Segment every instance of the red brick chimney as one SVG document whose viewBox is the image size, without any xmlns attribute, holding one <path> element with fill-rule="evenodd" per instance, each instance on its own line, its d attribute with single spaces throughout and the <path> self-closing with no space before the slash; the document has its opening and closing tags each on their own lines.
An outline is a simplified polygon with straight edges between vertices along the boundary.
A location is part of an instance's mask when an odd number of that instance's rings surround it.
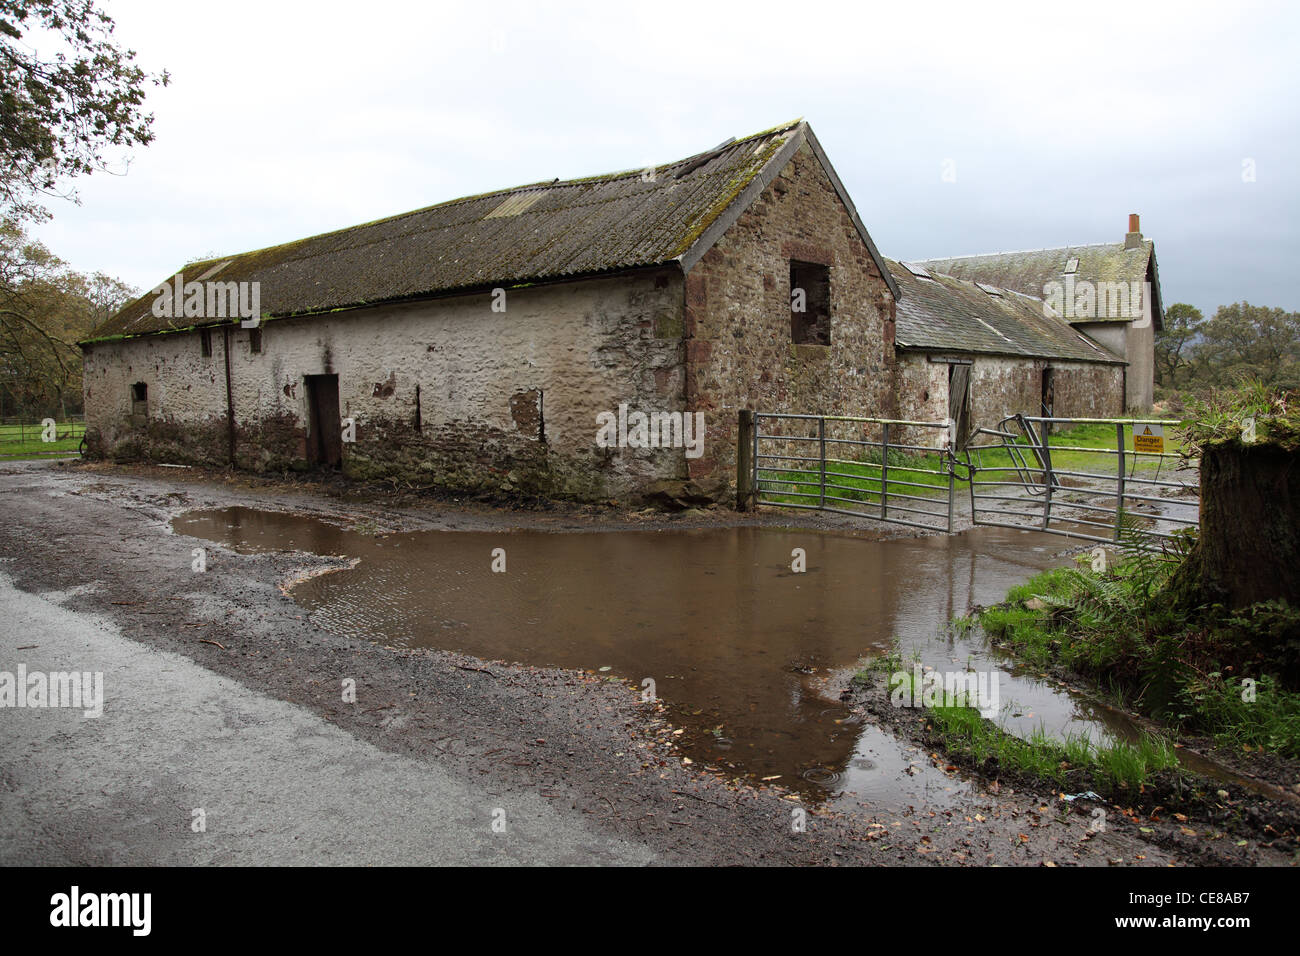
<svg viewBox="0 0 1300 956">
<path fill-rule="evenodd" d="M 1135 213 L 1130 213 L 1128 231 L 1125 238 L 1125 248 L 1130 249 L 1137 248 L 1141 246 L 1143 239 L 1140 229 L 1139 214 Z"/>
</svg>

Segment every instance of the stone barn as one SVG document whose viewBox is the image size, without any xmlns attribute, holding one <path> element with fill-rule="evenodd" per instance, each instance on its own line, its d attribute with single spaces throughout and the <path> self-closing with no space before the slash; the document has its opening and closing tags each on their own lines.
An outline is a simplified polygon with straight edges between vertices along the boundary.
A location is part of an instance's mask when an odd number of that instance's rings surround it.
<svg viewBox="0 0 1300 956">
<path fill-rule="evenodd" d="M 1021 293 L 1042 300 L 1072 326 L 1103 345 L 1126 362 L 1123 408 L 1113 413 L 1149 411 L 1153 401 L 1154 334 L 1163 327 L 1163 309 L 1153 240 L 1142 237 L 1139 215 L 1131 213 L 1124 241 L 1120 242 L 927 260 L 918 264 L 930 271 Z"/>
<path fill-rule="evenodd" d="M 357 478 L 475 493 L 515 493 L 598 500 L 662 497 L 726 500 L 734 488 L 739 410 L 944 419 L 954 368 L 970 368 L 968 412 L 977 423 L 1003 411 L 1038 411 L 1043 374 L 1052 376 L 1057 411 L 1082 408 L 1085 393 L 1099 414 L 1120 412 L 1125 359 L 1073 332 L 1066 320 L 1033 319 L 1017 297 L 885 263 L 812 129 L 802 120 L 657 167 L 575 180 L 553 180 L 447 202 L 394 217 L 262 250 L 190 263 L 105 323 L 84 343 L 87 440 L 92 455 L 276 471 L 332 465 Z"/>
<path fill-rule="evenodd" d="M 595 499 L 634 497 L 661 484 L 689 481 L 720 498 L 734 482 L 735 433 L 739 408 L 857 413 L 892 409 L 889 379 L 896 286 L 810 126 L 799 121 L 655 168 L 569 181 L 556 180 L 448 202 L 396 217 L 251 253 L 189 264 L 97 329 L 84 345 L 88 441 L 93 452 L 118 458 L 227 465 L 267 471 L 334 463 L 354 477 L 470 491 L 504 491 Z M 246 293 L 260 305 L 256 328 L 216 307 Z M 617 441 L 597 441 L 611 415 L 618 421 Z M 792 286 L 806 291 L 807 307 L 792 314 Z M 703 438 L 678 434 L 702 415 Z"/>
<path fill-rule="evenodd" d="M 1016 412 L 1032 415 L 1089 418 L 1114 417 L 1123 414 L 1125 360 L 1045 309 L 1043 300 L 987 284 L 963 281 L 916 264 L 886 260 L 902 294 L 897 306 L 896 343 L 901 374 L 900 401 L 914 419 L 932 421 L 948 419 L 955 423 L 954 440 L 960 450 L 974 428 L 995 426 L 1000 420 Z"/>
</svg>

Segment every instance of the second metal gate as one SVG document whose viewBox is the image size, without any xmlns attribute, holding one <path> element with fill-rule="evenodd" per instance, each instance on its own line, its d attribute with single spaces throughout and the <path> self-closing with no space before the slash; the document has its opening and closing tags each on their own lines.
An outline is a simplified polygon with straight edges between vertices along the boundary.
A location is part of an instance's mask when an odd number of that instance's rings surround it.
<svg viewBox="0 0 1300 956">
<path fill-rule="evenodd" d="M 1184 468 L 1182 456 L 1134 436 L 1138 428 L 1160 430 L 1175 423 L 1163 420 L 1109 419 L 1074 419 L 1016 415 L 1004 419 L 996 428 L 978 428 L 966 450 L 973 524 L 1037 530 L 1093 541 L 1151 545 L 1173 538 L 1178 530 L 1198 525 L 1199 518 L 1199 482 L 1196 470 Z M 1088 427 L 1094 438 L 1104 436 L 1104 443 L 1077 445 L 1079 431 L 1052 439 L 1052 430 L 1062 427 Z"/>
</svg>

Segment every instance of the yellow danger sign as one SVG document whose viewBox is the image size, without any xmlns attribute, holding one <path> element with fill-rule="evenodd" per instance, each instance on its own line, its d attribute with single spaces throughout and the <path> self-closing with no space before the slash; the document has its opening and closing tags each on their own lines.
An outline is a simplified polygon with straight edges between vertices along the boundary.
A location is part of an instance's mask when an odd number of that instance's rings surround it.
<svg viewBox="0 0 1300 956">
<path fill-rule="evenodd" d="M 1164 453 L 1164 437 L 1163 426 L 1149 424 L 1131 425 L 1133 446 L 1134 452 L 1145 453 Z"/>
</svg>

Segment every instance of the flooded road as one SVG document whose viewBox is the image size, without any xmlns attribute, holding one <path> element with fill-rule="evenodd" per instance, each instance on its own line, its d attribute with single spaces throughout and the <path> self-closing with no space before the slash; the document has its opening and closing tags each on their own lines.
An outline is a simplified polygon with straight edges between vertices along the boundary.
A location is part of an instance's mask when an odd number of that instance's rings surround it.
<svg viewBox="0 0 1300 956">
<path fill-rule="evenodd" d="M 926 759 L 816 692 L 818 678 L 895 649 L 937 669 L 996 668 L 1000 672 L 1004 720 L 1050 729 L 1104 731 L 1105 716 L 1031 675 L 1008 671 L 977 635 L 956 639 L 945 625 L 974 604 L 992 604 L 1036 572 L 1065 563 L 1059 539 L 1032 532 L 982 527 L 954 536 L 873 541 L 828 533 L 757 528 L 587 533 L 422 531 L 372 536 L 304 516 L 242 508 L 186 513 L 173 521 L 174 531 L 246 551 L 296 550 L 359 559 L 351 569 L 302 580 L 290 592 L 317 624 L 333 632 L 403 647 L 434 647 L 534 665 L 585 669 L 626 679 L 662 698 L 676 727 L 684 727 L 682 750 L 694 760 L 757 778 L 771 778 L 816 798 L 836 794 L 894 804 L 940 804 L 965 792 L 965 786 L 932 768 Z M 806 571 L 792 571 L 795 548 L 806 553 Z"/>
</svg>

